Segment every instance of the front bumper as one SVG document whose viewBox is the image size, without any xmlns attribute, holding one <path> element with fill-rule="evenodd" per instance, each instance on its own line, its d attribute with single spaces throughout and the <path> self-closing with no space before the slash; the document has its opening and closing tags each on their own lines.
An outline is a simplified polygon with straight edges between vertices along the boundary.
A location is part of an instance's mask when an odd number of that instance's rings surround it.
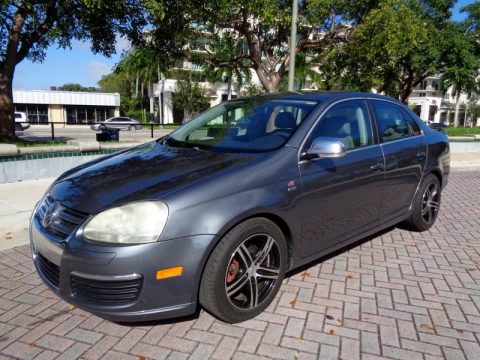
<svg viewBox="0 0 480 360">
<path fill-rule="evenodd" d="M 30 231 L 32 254 L 37 271 L 44 282 L 60 297 L 70 303 L 96 315 L 114 321 L 147 321 L 188 315 L 196 312 L 197 304 L 198 288 L 203 268 L 215 239 L 215 235 L 200 235 L 149 244 L 130 246 L 113 246 L 88 243 L 72 235 L 64 241 L 59 241 L 44 230 L 36 216 L 32 216 Z M 156 281 L 156 271 L 175 266 L 183 266 L 184 270 L 181 276 Z"/>
</svg>

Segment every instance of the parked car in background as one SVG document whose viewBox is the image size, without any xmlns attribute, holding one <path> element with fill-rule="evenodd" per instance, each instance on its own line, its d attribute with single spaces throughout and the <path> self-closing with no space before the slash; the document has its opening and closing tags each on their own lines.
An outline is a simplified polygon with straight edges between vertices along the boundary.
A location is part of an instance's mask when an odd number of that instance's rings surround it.
<svg viewBox="0 0 480 360">
<path fill-rule="evenodd" d="M 446 132 L 448 127 L 446 124 L 440 123 L 431 122 L 427 125 L 432 129 L 437 130 L 437 131 Z"/>
<path fill-rule="evenodd" d="M 30 227 L 33 260 L 40 277 L 57 295 L 80 308 L 114 321 L 143 321 L 194 314 L 199 305 L 222 320 L 233 323 L 248 320 L 261 313 L 274 299 L 287 271 L 298 268 L 361 239 L 398 224 L 414 231 L 425 231 L 433 225 L 440 209 L 441 193 L 448 181 L 450 155 L 447 135 L 428 128 L 410 109 L 394 99 L 374 94 L 333 92 L 329 93 L 291 93 L 257 96 L 224 102 L 208 110 L 163 138 L 109 155 L 67 171 L 54 182 L 34 210 Z"/>
<path fill-rule="evenodd" d="M 91 129 L 98 131 L 103 131 L 109 129 L 117 129 L 133 131 L 143 128 L 138 121 L 134 119 L 126 117 L 112 117 L 102 122 L 96 123 L 91 125 Z"/>
<path fill-rule="evenodd" d="M 27 117 L 25 112 L 16 112 L 14 113 L 15 121 L 15 131 L 23 131 L 29 128 L 30 126 L 31 125 L 27 122 L 29 121 Z"/>
</svg>

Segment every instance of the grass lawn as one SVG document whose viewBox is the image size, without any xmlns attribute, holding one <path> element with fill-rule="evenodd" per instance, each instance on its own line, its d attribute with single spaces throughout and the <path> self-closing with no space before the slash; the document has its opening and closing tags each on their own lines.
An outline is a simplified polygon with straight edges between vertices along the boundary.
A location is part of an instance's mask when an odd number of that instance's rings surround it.
<svg viewBox="0 0 480 360">
<path fill-rule="evenodd" d="M 30 141 L 18 139 L 10 143 L 15 145 L 18 147 L 28 147 L 49 146 L 53 146 L 66 145 L 67 141 L 65 140 L 34 140 Z"/>
<path fill-rule="evenodd" d="M 457 127 L 457 128 L 449 126 L 446 130 L 446 131 L 449 136 L 460 136 L 465 135 L 480 134 L 480 127 L 471 127 L 473 128 L 467 127 Z"/>
</svg>

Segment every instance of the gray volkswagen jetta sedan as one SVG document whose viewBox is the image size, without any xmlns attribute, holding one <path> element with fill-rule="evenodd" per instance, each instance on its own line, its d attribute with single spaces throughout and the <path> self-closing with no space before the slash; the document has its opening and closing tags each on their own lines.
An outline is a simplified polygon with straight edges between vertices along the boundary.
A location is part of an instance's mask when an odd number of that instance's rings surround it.
<svg viewBox="0 0 480 360">
<path fill-rule="evenodd" d="M 445 134 L 430 129 L 409 109 L 394 99 L 371 94 L 338 92 L 334 93 L 285 93 L 246 98 L 225 102 L 208 110 L 166 137 L 91 161 L 66 172 L 53 183 L 35 209 L 30 228 L 33 259 L 40 277 L 60 297 L 85 310 L 114 321 L 139 321 L 181 316 L 194 313 L 199 306 L 226 322 L 240 322 L 255 317 L 267 307 L 278 292 L 285 273 L 384 229 L 399 224 L 417 232 L 431 228 L 438 214 L 442 190 L 447 183 L 449 171 L 449 144 Z"/>
</svg>

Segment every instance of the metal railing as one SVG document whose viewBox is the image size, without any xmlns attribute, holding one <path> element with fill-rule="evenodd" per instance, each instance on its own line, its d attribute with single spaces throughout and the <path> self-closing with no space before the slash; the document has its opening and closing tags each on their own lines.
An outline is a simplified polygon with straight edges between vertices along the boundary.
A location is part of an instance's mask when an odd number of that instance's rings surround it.
<svg viewBox="0 0 480 360">
<path fill-rule="evenodd" d="M 26 122 L 15 122 L 15 133 L 18 138 L 25 141 L 64 141 L 70 140 L 85 141 L 109 141 L 132 142 L 146 142 L 164 136 L 179 127 L 175 125 L 161 125 L 153 123 L 147 123 L 135 125 L 127 124 L 121 127 L 103 123 L 73 124 L 68 124 L 61 122 L 51 122 L 44 124 L 33 124 Z M 108 136 L 101 136 L 110 133 L 118 133 L 118 136 L 112 136 L 110 140 Z M 99 129 L 93 129 L 94 125 L 98 125 Z"/>
</svg>

